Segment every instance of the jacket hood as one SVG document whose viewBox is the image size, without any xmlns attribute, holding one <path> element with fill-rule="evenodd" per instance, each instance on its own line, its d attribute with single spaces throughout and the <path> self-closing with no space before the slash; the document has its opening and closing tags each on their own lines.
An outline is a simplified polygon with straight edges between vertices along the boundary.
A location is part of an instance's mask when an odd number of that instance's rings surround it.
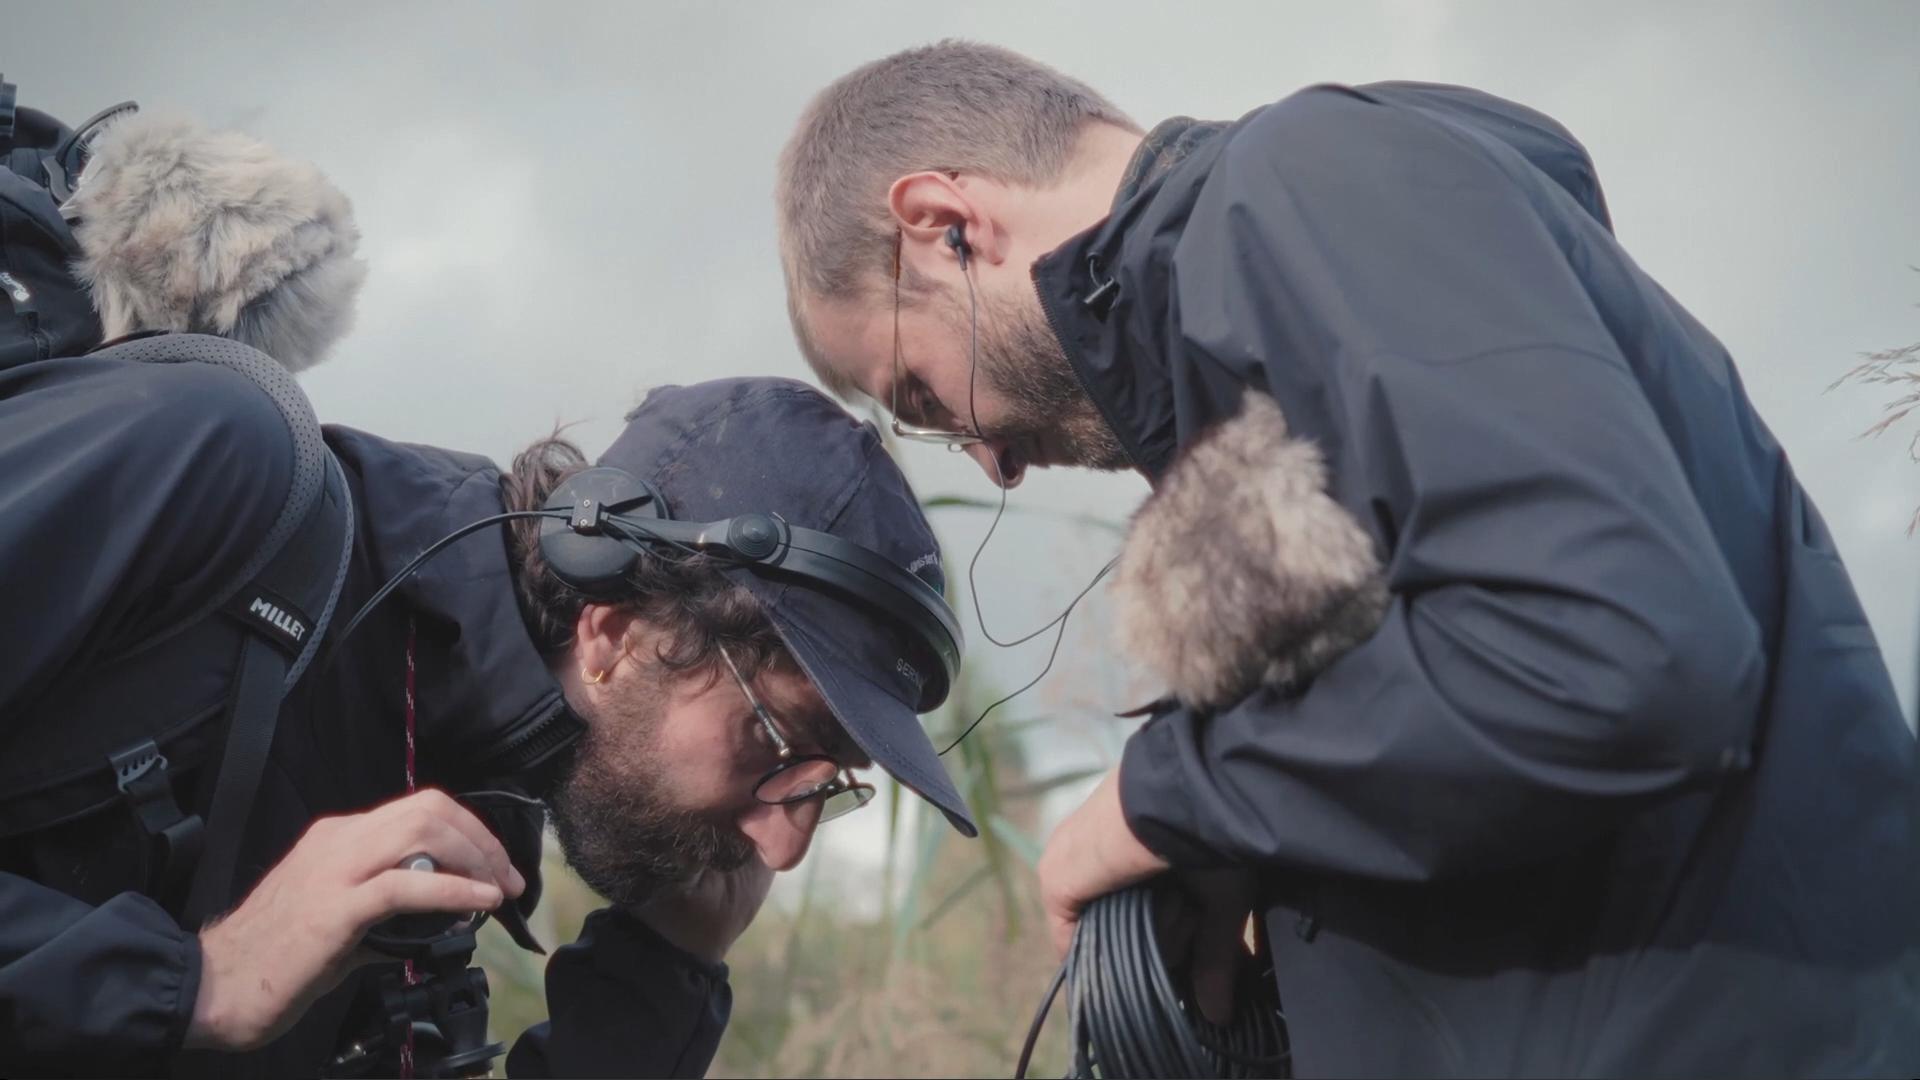
<svg viewBox="0 0 1920 1080">
<path fill-rule="evenodd" d="M 1243 390 L 1267 381 L 1252 374 L 1260 358 L 1237 358 L 1246 370 L 1155 344 L 1169 340 L 1166 266 L 1213 162 L 1237 126 L 1177 118 L 1153 129 L 1130 165 L 1110 218 L 1035 264 L 1034 280 L 1049 311 L 1076 310 L 1076 317 L 1052 319 L 1078 375 L 1154 491 L 1130 521 L 1113 584 L 1118 641 L 1125 655 L 1163 680 L 1170 695 L 1189 707 L 1216 710 L 1263 686 L 1297 688 L 1374 631 L 1386 609 L 1386 585 L 1370 536 L 1327 491 L 1329 465 L 1318 446 L 1331 444 L 1318 429 L 1295 430 L 1274 394 Z M 1303 368 L 1284 399 L 1309 421 L 1331 412 L 1313 407 L 1324 388 Z"/>
<path fill-rule="evenodd" d="M 1109 217 L 1034 263 L 1036 289 L 1075 371 L 1154 493 L 1133 516 L 1113 585 L 1122 651 L 1161 678 L 1182 703 L 1205 710 L 1230 704 L 1262 685 L 1297 688 L 1374 631 L 1386 612 L 1387 587 L 1373 538 L 1328 490 L 1341 467 L 1337 376 L 1318 363 L 1272 363 L 1290 347 L 1272 339 L 1225 351 L 1196 349 L 1171 314 L 1258 329 L 1235 313 L 1311 311 L 1318 297 L 1236 293 L 1237 276 L 1197 286 L 1172 272 L 1173 258 L 1191 216 L 1205 212 L 1206 183 L 1242 128 L 1266 111 L 1263 107 L 1230 124 L 1175 117 L 1149 131 L 1123 176 Z M 1605 227 L 1610 220 L 1588 157 L 1565 129 L 1537 114 L 1500 115 L 1497 135 Z M 1479 98 L 1453 87 L 1394 84 L 1338 90 L 1362 98 L 1471 107 Z"/>
<path fill-rule="evenodd" d="M 1191 214 L 1208 212 L 1203 203 L 1208 178 L 1239 132 L 1271 106 L 1262 106 L 1229 123 L 1174 116 L 1149 131 L 1121 179 L 1109 216 L 1036 261 L 1031 272 L 1042 305 L 1079 378 L 1137 467 L 1151 481 L 1156 481 L 1176 457 L 1184 434 L 1199 431 L 1238 409 L 1238 398 L 1225 396 L 1222 386 L 1260 385 L 1279 403 L 1296 435 L 1322 446 L 1329 470 L 1338 475 L 1337 433 L 1324 426 L 1337 413 L 1317 365 L 1268 363 L 1267 355 L 1197 355 L 1173 344 L 1179 327 L 1169 325 L 1169 310 L 1214 313 L 1313 306 L 1318 300 L 1298 295 L 1189 293 L 1171 272 L 1172 256 Z M 1511 111 L 1483 118 L 1501 141 L 1549 179 L 1585 213 L 1610 230 L 1610 215 L 1589 156 L 1566 129 L 1539 113 Z M 1327 88 L 1362 99 L 1431 112 L 1441 102 L 1465 110 L 1481 98 L 1462 88 L 1421 82 Z"/>
<path fill-rule="evenodd" d="M 565 745 L 581 728 L 522 621 L 501 527 L 491 525 L 451 544 L 418 569 L 385 603 L 387 619 L 411 611 L 418 632 L 417 694 L 420 738 L 448 748 L 477 775 L 500 775 L 533 767 Z M 484 457 L 381 439 L 350 428 L 327 426 L 326 438 L 358 485 L 361 536 L 378 587 L 421 552 L 456 529 L 503 510 L 498 467 Z"/>
</svg>

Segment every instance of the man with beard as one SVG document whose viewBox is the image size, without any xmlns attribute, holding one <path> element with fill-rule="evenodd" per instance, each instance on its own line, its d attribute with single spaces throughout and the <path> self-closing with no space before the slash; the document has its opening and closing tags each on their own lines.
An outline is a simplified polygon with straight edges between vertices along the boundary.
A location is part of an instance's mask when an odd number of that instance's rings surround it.
<svg viewBox="0 0 1920 1080">
<path fill-rule="evenodd" d="M 971 836 L 975 829 L 915 715 L 938 704 L 952 673 L 873 596 L 714 555 L 654 546 L 587 592 L 554 572 L 534 518 L 471 534 L 423 565 L 342 642 L 286 694 L 226 915 L 189 927 L 144 887 L 120 837 L 135 824 L 122 806 L 0 845 L 0 1071 L 10 1075 L 313 1075 L 348 1063 L 356 1075 L 398 1073 L 397 1047 L 357 1059 L 348 1034 L 362 1028 L 377 979 L 397 966 L 361 945 L 370 928 L 399 913 L 493 911 L 520 936 L 536 898 L 544 800 L 569 863 L 610 902 L 546 966 L 550 1019 L 518 1038 L 506 1061 L 510 1075 L 701 1075 L 715 1051 L 732 1001 L 723 956 L 758 911 L 773 873 L 799 864 L 820 821 L 865 804 L 875 790 L 852 772 L 877 763 Z M 0 554 L 0 594 L 21 598 L 41 579 L 66 583 L 60 607 L 0 609 L 0 637 L 11 650 L 0 690 L 0 738 L 36 714 L 35 694 L 55 674 L 195 610 L 272 523 L 294 452 L 275 404 L 251 380 L 210 362 L 136 362 L 113 350 L 0 374 L 0 504 L 18 513 Z M 744 378 L 652 392 L 598 462 L 654 484 L 675 521 L 710 522 L 754 512 L 834 537 L 900 569 L 897 583 L 942 605 L 938 547 L 907 484 L 871 428 L 799 382 Z M 504 474 L 483 458 L 325 428 L 353 495 L 355 535 L 340 611 L 354 611 L 422 551 L 460 527 L 508 511 L 538 510 L 587 461 L 558 437 L 527 449 Z M 113 490 L 111 528 L 60 529 L 35 512 Z M 174 795 L 204 814 L 208 786 L 184 749 L 173 750 Z M 165 688 L 131 688 L 158 710 Z M 398 868 L 426 854 L 441 872 Z M 191 351 L 213 338 L 159 338 Z"/>
<path fill-rule="evenodd" d="M 1249 909 L 1262 914 L 1300 1075 L 1913 1074 L 1920 1066 L 1920 757 L 1835 544 L 1716 340 L 1620 249 L 1588 155 L 1560 125 L 1535 111 L 1466 88 L 1410 84 L 1311 87 L 1225 124 L 1176 118 L 1145 132 L 1087 85 L 1000 48 L 948 42 L 883 58 L 837 80 L 806 109 L 781 159 L 776 204 L 791 316 L 802 347 L 824 383 L 890 406 L 901 436 L 962 446 L 1003 486 L 1037 465 L 1139 470 L 1155 489 L 1133 520 L 1115 581 L 1122 645 L 1170 690 L 1108 777 L 1052 837 L 1038 869 L 1058 947 L 1089 899 L 1175 869 L 1205 914 L 1194 945 L 1200 1006 L 1216 1017 L 1230 1008 L 1231 966 Z"/>
</svg>

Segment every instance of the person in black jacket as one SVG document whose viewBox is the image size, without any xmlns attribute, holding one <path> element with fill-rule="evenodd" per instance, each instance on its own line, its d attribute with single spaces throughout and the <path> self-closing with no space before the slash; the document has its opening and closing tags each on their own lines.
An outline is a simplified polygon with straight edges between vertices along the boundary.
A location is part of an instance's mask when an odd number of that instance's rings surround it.
<svg viewBox="0 0 1920 1080">
<path fill-rule="evenodd" d="M 1001 485 L 1045 465 L 1139 470 L 1155 489 L 1131 523 L 1115 585 L 1122 645 L 1169 689 L 1112 773 L 1050 839 L 1039 874 L 1058 946 L 1088 899 L 1175 868 L 1216 916 L 1196 941 L 1202 1007 L 1220 1014 L 1225 982 L 1206 949 L 1234 946 L 1249 906 L 1262 913 L 1300 1075 L 1915 1074 L 1920 1058 L 1920 762 L 1876 643 L 1826 527 L 1747 397 L 1725 348 L 1622 251 L 1587 153 L 1548 116 L 1467 88 L 1402 83 L 1310 87 L 1225 124 L 1176 118 L 1145 132 L 1086 85 L 1003 49 L 950 41 L 880 59 L 834 82 L 806 109 L 781 159 L 776 204 L 790 311 L 802 348 L 827 386 L 890 406 L 903 435 L 964 446 Z"/>
<path fill-rule="evenodd" d="M 0 842 L 0 1071 L 8 1075 L 315 1075 L 336 1060 L 382 966 L 359 943 L 374 923 L 400 912 L 533 908 L 543 816 L 472 810 L 466 793 L 504 789 L 547 802 L 569 863 L 610 902 L 546 967 L 550 1019 L 519 1037 L 505 1062 L 510 1075 L 701 1075 L 716 1049 L 731 1002 L 724 953 L 758 910 L 772 875 L 803 858 L 828 797 L 849 790 L 853 770 L 877 763 L 932 802 L 965 834 L 974 828 L 918 721 L 894 624 L 845 596 L 710 561 L 644 556 L 617 595 L 590 600 L 559 582 L 540 557 L 533 527 L 477 532 L 424 565 L 325 662 L 314 664 L 287 695 L 242 852 L 242 883 L 224 917 L 192 927 L 139 888 L 120 838 L 134 823 L 121 811 Z M 294 455 L 286 424 L 258 383 L 212 363 L 143 363 L 111 350 L 0 370 L 0 758 L 34 716 L 78 730 L 90 720 L 37 699 L 52 677 L 125 650 L 194 611 L 242 565 L 274 521 Z M 813 388 L 785 380 L 739 379 L 654 390 L 599 461 L 654 481 L 679 519 L 705 521 L 758 510 L 859 544 L 939 587 L 939 550 L 912 494 L 873 432 Z M 329 426 L 324 439 L 343 465 L 356 507 L 355 540 L 340 611 L 352 611 L 423 548 L 460 526 L 506 509 L 536 508 L 586 459 L 558 438 L 537 443 L 504 472 L 485 459 Z M 517 748 L 570 735 L 571 749 L 521 770 Z M 204 814 L 206 789 L 188 770 L 174 790 Z M 172 690 L 158 683 L 128 690 L 158 708 Z M 773 768 L 790 759 L 780 781 L 784 803 L 766 799 Z M 425 852 L 444 873 L 395 868 Z"/>
</svg>

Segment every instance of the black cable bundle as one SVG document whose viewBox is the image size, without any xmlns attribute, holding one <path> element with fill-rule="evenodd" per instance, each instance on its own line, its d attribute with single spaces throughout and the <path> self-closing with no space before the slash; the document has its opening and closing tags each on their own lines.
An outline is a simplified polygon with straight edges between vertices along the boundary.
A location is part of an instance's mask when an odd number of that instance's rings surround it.
<svg viewBox="0 0 1920 1080">
<path fill-rule="evenodd" d="M 1211 1077 L 1282 1077 L 1290 1075 L 1289 1048 L 1284 1018 L 1270 970 L 1242 982 L 1235 1019 L 1229 1027 L 1216 1026 L 1203 1017 L 1196 1006 L 1180 997 L 1161 955 L 1155 929 L 1153 891 L 1148 886 L 1136 886 L 1097 899 L 1083 912 L 1067 957 L 1038 1009 L 1018 1063 L 1016 1077 L 1023 1080 L 1052 1002 L 1066 985 L 1073 1054 L 1071 1078 Z"/>
</svg>

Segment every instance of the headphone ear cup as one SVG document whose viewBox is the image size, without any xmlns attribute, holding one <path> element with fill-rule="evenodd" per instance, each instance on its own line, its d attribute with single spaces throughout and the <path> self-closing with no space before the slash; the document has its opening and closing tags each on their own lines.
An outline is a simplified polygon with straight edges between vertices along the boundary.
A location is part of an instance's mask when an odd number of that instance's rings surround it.
<svg viewBox="0 0 1920 1080">
<path fill-rule="evenodd" d="M 633 568 L 639 553 L 620 539 L 607 535 L 576 532 L 567 521 L 551 517 L 540 522 L 540 545 L 542 557 L 555 576 L 566 585 L 588 595 L 603 595 L 617 588 Z M 606 512 L 655 519 L 668 517 L 662 496 L 649 483 L 619 468 L 595 467 L 577 472 L 558 485 L 542 509 L 572 511 L 588 498 Z"/>
</svg>

